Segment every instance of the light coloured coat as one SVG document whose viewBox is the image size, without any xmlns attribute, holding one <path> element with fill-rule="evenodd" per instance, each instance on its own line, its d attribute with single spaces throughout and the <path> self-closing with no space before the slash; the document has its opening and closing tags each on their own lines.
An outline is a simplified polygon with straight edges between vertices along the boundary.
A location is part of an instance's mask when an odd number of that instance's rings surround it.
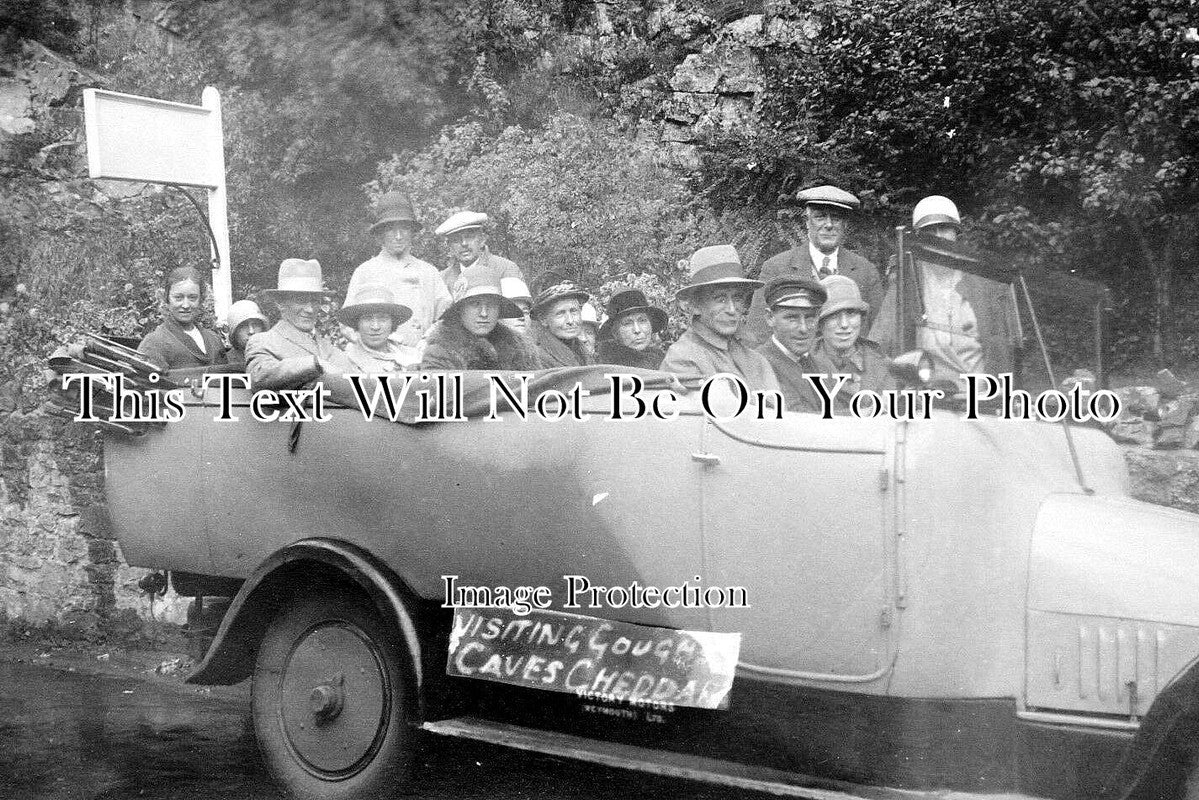
<svg viewBox="0 0 1199 800">
<path fill-rule="evenodd" d="M 285 320 L 281 320 L 269 330 L 251 336 L 246 345 L 246 367 L 254 390 L 298 388 L 314 382 L 322 376 L 322 371 L 317 362 L 318 358 L 340 372 L 353 372 L 354 368 L 344 353 L 325 338 L 301 331 Z"/>
</svg>

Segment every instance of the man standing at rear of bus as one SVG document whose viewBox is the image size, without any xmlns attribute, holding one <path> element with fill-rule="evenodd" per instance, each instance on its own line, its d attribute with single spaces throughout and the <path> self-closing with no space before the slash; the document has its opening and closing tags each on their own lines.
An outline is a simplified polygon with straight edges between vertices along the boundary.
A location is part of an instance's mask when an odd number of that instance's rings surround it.
<svg viewBox="0 0 1199 800">
<path fill-rule="evenodd" d="M 450 295 L 434 266 L 412 255 L 412 245 L 422 226 L 416 217 L 411 199 L 400 192 L 388 192 L 377 199 L 372 209 L 370 232 L 380 247 L 379 253 L 356 268 L 347 289 L 347 298 L 356 297 L 364 287 L 373 285 L 385 287 L 392 295 L 394 301 L 411 309 L 412 317 L 388 337 L 414 354 L 419 362 L 419 346 L 424 333 L 453 304 Z M 357 340 L 357 333 L 345 326 L 343 333 L 352 340 Z"/>
<path fill-rule="evenodd" d="M 834 185 L 822 185 L 800 191 L 796 198 L 804 205 L 805 241 L 764 261 L 758 278 L 767 282 L 776 277 L 790 277 L 817 280 L 836 274 L 847 276 L 857 283 L 863 297 L 871 309 L 865 322 L 866 330 L 878 312 L 883 294 L 883 282 L 879 271 L 873 263 L 857 253 L 843 247 L 848 233 L 850 216 L 861 208 L 861 201 L 852 194 Z M 750 314 L 748 335 L 757 343 L 765 342 L 771 335 L 766 325 L 765 314 L 760 308 Z"/>
<path fill-rule="evenodd" d="M 456 302 L 468 286 L 483 283 L 499 286 L 503 278 L 524 278 L 521 268 L 510 260 L 494 253 L 489 249 L 486 228 L 489 221 L 488 214 L 470 211 L 461 211 L 452 215 L 437 228 L 435 234 L 444 236 L 450 259 L 450 265 L 439 274 Z"/>
</svg>

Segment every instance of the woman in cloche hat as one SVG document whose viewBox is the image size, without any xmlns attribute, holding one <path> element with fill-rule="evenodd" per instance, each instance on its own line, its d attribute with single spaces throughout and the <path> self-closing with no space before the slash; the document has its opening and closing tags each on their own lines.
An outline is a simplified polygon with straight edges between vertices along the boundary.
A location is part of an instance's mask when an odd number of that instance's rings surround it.
<svg viewBox="0 0 1199 800">
<path fill-rule="evenodd" d="M 277 289 L 263 290 L 262 297 L 278 305 L 282 318 L 272 328 L 251 338 L 246 345 L 246 366 L 254 390 L 298 388 L 317 381 L 327 373 L 338 374 L 354 371 L 344 353 L 316 331 L 319 310 L 327 295 L 322 284 L 321 266 L 317 260 L 291 259 L 283 260 L 278 271 Z"/>
<path fill-rule="evenodd" d="M 270 325 L 257 303 L 247 298 L 235 302 L 231 305 L 228 317 L 229 339 L 230 345 L 227 355 L 229 364 L 245 367 L 245 347 L 250 337 L 267 329 Z"/>
<path fill-rule="evenodd" d="M 422 355 L 419 348 L 398 343 L 390 338 L 391 334 L 413 315 L 409 307 L 396 302 L 392 293 L 387 287 L 377 284 L 369 284 L 362 287 L 337 313 L 338 321 L 356 331 L 358 338 L 347 345 L 345 354 L 357 371 L 366 374 L 381 374 L 414 369 L 419 365 Z"/>
<path fill-rule="evenodd" d="M 163 281 L 163 322 L 140 342 L 138 350 L 164 370 L 210 366 L 227 363 L 225 348 L 219 334 L 198 324 L 203 312 L 202 304 L 206 290 L 204 276 L 198 268 L 191 266 L 180 266 L 168 272 Z"/>
<path fill-rule="evenodd" d="M 833 275 L 820 280 L 827 293 L 827 298 L 821 307 L 818 319 L 818 335 L 809 353 L 812 373 L 851 375 L 850 380 L 837 395 L 834 408 L 838 411 L 846 411 L 853 396 L 859 390 L 868 389 L 876 392 L 895 388 L 896 384 L 889 370 L 889 361 L 879 346 L 872 341 L 861 337 L 862 326 L 870 307 L 863 299 L 858 286 L 853 279 L 842 275 Z"/>
<path fill-rule="evenodd" d="M 461 295 L 429 332 L 421 366 L 425 370 L 461 371 L 466 370 L 506 370 L 531 371 L 541 367 L 535 347 L 523 334 L 499 323 L 502 318 L 516 318 L 522 315 L 520 308 L 503 294 L 499 285 L 482 273 L 468 275 Z"/>
<path fill-rule="evenodd" d="M 654 370 L 658 369 L 664 356 L 663 350 L 654 345 L 655 336 L 665 329 L 668 319 L 666 312 L 662 309 L 651 306 L 643 292 L 637 289 L 626 289 L 613 295 L 606 307 L 607 319 L 599 329 L 598 362 Z"/>
</svg>

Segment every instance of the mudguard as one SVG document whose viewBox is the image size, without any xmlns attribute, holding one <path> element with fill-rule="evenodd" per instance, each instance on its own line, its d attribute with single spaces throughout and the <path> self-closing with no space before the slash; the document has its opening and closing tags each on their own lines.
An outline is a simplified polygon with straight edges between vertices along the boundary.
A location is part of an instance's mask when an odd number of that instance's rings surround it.
<svg viewBox="0 0 1199 800">
<path fill-rule="evenodd" d="M 369 553 L 353 545 L 327 538 L 313 538 L 299 541 L 277 551 L 267 558 L 243 584 L 233 600 L 204 659 L 187 679 L 187 683 L 228 685 L 240 682 L 251 675 L 258 645 L 277 608 L 292 597 L 298 580 L 308 581 L 331 573 L 362 588 L 382 614 L 395 622 L 411 660 L 410 666 L 419 698 L 422 679 L 420 640 L 413 615 L 413 601 L 406 599 L 406 590 L 390 571 Z"/>
<path fill-rule="evenodd" d="M 1124 758 L 1112 772 L 1103 796 L 1107 800 L 1122 800 L 1156 794 L 1155 788 L 1163 781 L 1181 783 L 1191 755 L 1195 736 L 1199 728 L 1199 660 L 1155 698 Z"/>
</svg>

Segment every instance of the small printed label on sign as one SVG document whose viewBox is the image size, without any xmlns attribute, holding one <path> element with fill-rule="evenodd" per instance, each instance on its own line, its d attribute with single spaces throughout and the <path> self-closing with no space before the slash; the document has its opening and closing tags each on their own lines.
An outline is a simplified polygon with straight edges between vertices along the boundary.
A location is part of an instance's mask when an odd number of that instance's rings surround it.
<svg viewBox="0 0 1199 800">
<path fill-rule="evenodd" d="M 740 634 L 684 631 L 547 610 L 535 610 L 525 616 L 489 609 L 485 612 L 455 608 L 446 674 L 576 695 L 584 699 L 624 703 L 642 707 L 726 709 L 739 655 Z"/>
</svg>

